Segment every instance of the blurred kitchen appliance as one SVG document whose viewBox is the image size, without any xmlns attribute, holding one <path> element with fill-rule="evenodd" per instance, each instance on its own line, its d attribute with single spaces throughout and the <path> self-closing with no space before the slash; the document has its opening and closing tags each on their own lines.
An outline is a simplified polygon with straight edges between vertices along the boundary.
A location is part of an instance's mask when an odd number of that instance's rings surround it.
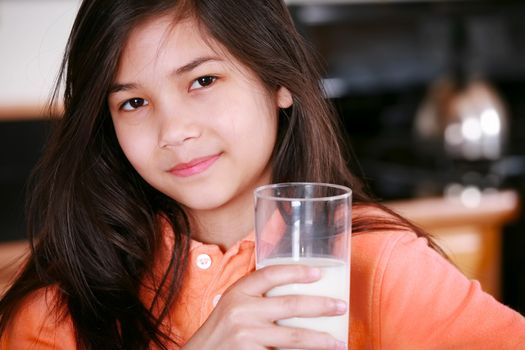
<svg viewBox="0 0 525 350">
<path fill-rule="evenodd" d="M 444 188 L 444 195 L 465 197 L 465 193 L 470 193 L 465 199 L 465 206 L 479 206 L 480 191 L 489 191 L 497 189 L 501 184 L 501 178 L 494 170 L 494 164 L 503 158 L 508 134 L 509 120 L 505 104 L 495 87 L 486 80 L 478 77 L 482 75 L 469 59 L 470 38 L 465 27 L 465 19 L 458 16 L 451 21 L 451 51 L 454 55 L 450 67 L 450 73 L 430 84 L 427 95 L 417 113 L 414 124 L 416 136 L 420 143 L 440 146 L 445 155 L 456 169 L 456 177 L 451 178 Z"/>
<path fill-rule="evenodd" d="M 483 80 L 473 80 L 462 86 L 449 79 L 443 79 L 433 84 L 428 97 L 423 104 L 417 115 L 415 125 L 417 135 L 423 139 L 440 138 L 446 153 L 449 157 L 466 161 L 489 160 L 498 160 L 503 156 L 508 130 L 508 118 L 504 103 L 493 87 Z"/>
</svg>

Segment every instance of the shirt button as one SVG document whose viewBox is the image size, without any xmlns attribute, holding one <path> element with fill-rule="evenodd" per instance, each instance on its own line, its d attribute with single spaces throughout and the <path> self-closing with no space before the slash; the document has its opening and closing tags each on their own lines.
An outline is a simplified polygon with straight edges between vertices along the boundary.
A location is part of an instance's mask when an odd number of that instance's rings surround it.
<svg viewBox="0 0 525 350">
<path fill-rule="evenodd" d="M 217 296 L 216 294 L 212 301 L 213 307 L 215 307 L 221 298 L 222 295 L 221 294 L 217 294 Z"/>
<path fill-rule="evenodd" d="M 197 256 L 196 263 L 199 268 L 204 270 L 208 269 L 211 265 L 212 261 L 210 256 L 206 254 L 201 254 Z"/>
</svg>

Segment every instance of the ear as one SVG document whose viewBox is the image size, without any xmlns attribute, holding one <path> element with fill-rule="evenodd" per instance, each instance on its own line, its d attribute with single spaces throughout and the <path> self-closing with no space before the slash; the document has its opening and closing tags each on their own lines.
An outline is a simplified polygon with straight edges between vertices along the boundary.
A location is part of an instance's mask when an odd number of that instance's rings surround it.
<svg viewBox="0 0 525 350">
<path fill-rule="evenodd" d="M 291 92 L 285 87 L 279 87 L 279 88 L 277 92 L 277 103 L 278 107 L 284 109 L 289 108 L 293 104 L 293 100 Z"/>
</svg>

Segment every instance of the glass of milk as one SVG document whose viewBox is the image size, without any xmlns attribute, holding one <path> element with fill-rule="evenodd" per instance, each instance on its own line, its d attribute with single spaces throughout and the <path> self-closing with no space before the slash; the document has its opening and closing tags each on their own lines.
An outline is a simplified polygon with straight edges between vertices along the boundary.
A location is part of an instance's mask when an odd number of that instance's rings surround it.
<svg viewBox="0 0 525 350">
<path fill-rule="evenodd" d="M 283 183 L 267 185 L 257 188 L 254 193 L 255 197 L 256 265 L 257 269 L 270 265 L 283 264 L 300 264 L 314 266 L 321 270 L 322 278 L 315 283 L 293 284 L 276 287 L 267 293 L 267 297 L 286 295 L 305 295 L 326 296 L 343 300 L 349 305 L 350 279 L 351 223 L 351 190 L 343 186 L 320 183 Z M 342 342 L 348 343 L 349 311 L 345 315 L 313 318 L 296 318 L 280 320 L 276 323 L 285 326 L 312 329 L 329 333 Z"/>
</svg>

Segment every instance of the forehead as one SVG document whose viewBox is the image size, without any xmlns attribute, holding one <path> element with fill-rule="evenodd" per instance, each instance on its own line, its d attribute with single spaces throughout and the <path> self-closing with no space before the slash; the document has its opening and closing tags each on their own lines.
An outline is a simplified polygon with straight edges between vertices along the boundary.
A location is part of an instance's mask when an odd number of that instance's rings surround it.
<svg viewBox="0 0 525 350">
<path fill-rule="evenodd" d="M 166 15 L 165 16 L 148 19 L 135 26 L 130 32 L 123 47 L 119 60 L 117 76 L 125 74 L 128 68 L 135 70 L 140 67 L 144 67 L 150 64 L 157 64 L 167 60 L 173 65 L 182 64 L 198 56 L 215 55 L 231 61 L 232 59 L 227 50 L 202 28 L 195 19 L 186 19 L 175 21 L 174 16 Z"/>
<path fill-rule="evenodd" d="M 166 44 L 170 44 L 170 42 L 183 40 L 192 43 L 203 45 L 212 43 L 214 40 L 205 30 L 201 30 L 202 27 L 197 20 L 190 18 L 178 19 L 170 15 L 166 15 L 158 17 L 148 18 L 135 25 L 130 32 L 124 47 L 125 51 L 131 45 L 138 43 L 154 45 Z"/>
</svg>

